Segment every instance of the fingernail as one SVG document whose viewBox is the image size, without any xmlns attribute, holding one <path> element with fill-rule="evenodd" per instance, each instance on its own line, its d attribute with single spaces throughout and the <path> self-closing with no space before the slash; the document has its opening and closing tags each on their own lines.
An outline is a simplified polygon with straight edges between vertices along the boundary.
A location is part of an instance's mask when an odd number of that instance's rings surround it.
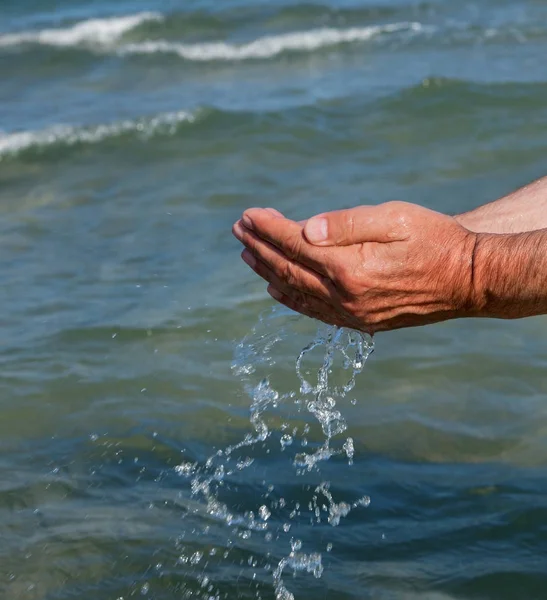
<svg viewBox="0 0 547 600">
<path fill-rule="evenodd" d="M 269 286 L 267 291 L 275 300 L 279 301 L 282 299 L 283 295 L 283 294 L 276 289 L 270 286 Z"/>
<path fill-rule="evenodd" d="M 239 240 L 241 240 L 243 236 L 243 231 L 240 223 L 236 222 L 233 227 L 232 230 L 235 237 Z"/>
<path fill-rule="evenodd" d="M 249 266 L 254 269 L 257 263 L 257 261 L 255 257 L 247 250 L 245 250 L 241 255 L 241 257 L 245 263 Z"/>
<path fill-rule="evenodd" d="M 327 219 L 320 217 L 318 218 L 311 218 L 305 226 L 305 234 L 307 239 L 312 243 L 320 243 L 326 241 L 328 237 L 328 226 Z"/>
<path fill-rule="evenodd" d="M 241 219 L 243 223 L 246 228 L 251 229 L 253 228 L 253 224 L 249 217 L 248 216 L 244 214 Z"/>
</svg>

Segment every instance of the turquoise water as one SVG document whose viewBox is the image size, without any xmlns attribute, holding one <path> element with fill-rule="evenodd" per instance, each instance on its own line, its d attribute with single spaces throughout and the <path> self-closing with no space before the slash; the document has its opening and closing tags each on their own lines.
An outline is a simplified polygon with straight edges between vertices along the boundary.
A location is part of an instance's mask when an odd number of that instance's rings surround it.
<svg viewBox="0 0 547 600">
<path fill-rule="evenodd" d="M 0 264 L 2 315 L 0 358 L 0 596 L 6 600 L 232 598 L 275 598 L 273 570 L 291 551 L 291 538 L 301 540 L 303 552 L 322 554 L 323 575 L 285 570 L 284 581 L 296 599 L 465 600 L 547 598 L 547 447 L 546 318 L 516 322 L 464 321 L 378 335 L 375 350 L 349 395 L 337 404 L 354 444 L 353 466 L 342 453 L 299 475 L 293 464 L 306 423 L 308 448 L 320 448 L 324 435 L 311 416 L 290 400 L 267 413 L 271 436 L 237 458 L 254 462 L 223 477 L 222 500 L 237 515 L 268 505 L 271 536 L 209 515 L 181 464 L 204 470 L 208 458 L 252 433 L 245 382 L 232 369 L 236 346 L 272 305 L 262 283 L 241 263 L 230 225 L 248 205 L 274 206 L 295 219 L 344 206 L 401 199 L 456 213 L 495 198 L 546 173 L 547 160 L 547 6 L 538 0 L 317 2 L 238 0 L 234 1 L 3 1 L 0 22 Z M 288 391 L 298 389 L 294 361 L 317 327 L 304 318 L 272 322 L 272 331 L 284 330 L 283 350 L 264 372 Z M 310 521 L 309 496 L 325 480 L 336 502 L 370 497 L 370 506 L 352 510 L 337 526 Z M 299 428 L 293 444 L 282 448 L 281 436 Z"/>
</svg>

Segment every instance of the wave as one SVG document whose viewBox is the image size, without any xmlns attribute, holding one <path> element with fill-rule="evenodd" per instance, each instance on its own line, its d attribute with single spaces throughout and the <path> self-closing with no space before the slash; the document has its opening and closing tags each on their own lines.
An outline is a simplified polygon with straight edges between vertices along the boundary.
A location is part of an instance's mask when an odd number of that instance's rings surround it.
<svg viewBox="0 0 547 600">
<path fill-rule="evenodd" d="M 0 35 L 0 47 L 6 47 L 32 43 L 60 47 L 84 45 L 91 44 L 103 46 L 113 44 L 129 31 L 146 22 L 155 21 L 161 21 L 165 18 L 161 14 L 152 12 L 142 12 L 136 14 L 119 17 L 113 17 L 87 20 L 76 23 L 70 27 L 47 29 L 36 31 L 25 31 Z"/>
<path fill-rule="evenodd" d="M 53 146 L 72 146 L 82 144 L 93 144 L 132 133 L 147 138 L 157 134 L 174 134 L 180 124 L 186 122 L 191 123 L 196 120 L 196 113 L 179 111 L 177 112 L 163 113 L 157 116 L 86 127 L 66 125 L 56 125 L 43 130 L 6 133 L 0 132 L 0 162 L 4 157 L 16 155 L 28 150 L 45 148 Z"/>
<path fill-rule="evenodd" d="M 429 28 L 417 22 L 407 22 L 347 28 L 333 28 L 329 27 L 264 36 L 250 42 L 238 44 L 220 41 L 192 44 L 162 39 L 130 43 L 116 47 L 116 43 L 128 32 L 147 22 L 163 22 L 166 18 L 159 13 L 143 12 L 134 15 L 82 21 L 66 28 L 48 29 L 0 35 L 0 47 L 36 44 L 58 47 L 94 47 L 100 50 L 113 50 L 120 55 L 174 54 L 188 61 L 238 61 L 250 59 L 265 59 L 274 57 L 284 52 L 310 52 L 321 48 L 366 41 L 381 36 L 399 32 L 418 33 Z"/>
<path fill-rule="evenodd" d="M 238 45 L 222 42 L 195 44 L 188 44 L 159 40 L 128 44 L 118 48 L 118 53 L 122 55 L 133 54 L 150 54 L 163 53 L 174 54 L 186 60 L 193 61 L 238 61 L 252 59 L 265 59 L 274 57 L 284 52 L 310 52 L 321 48 L 343 44 L 366 41 L 384 34 L 399 32 L 405 32 L 414 33 L 423 31 L 427 27 L 417 22 L 411 22 L 343 29 L 327 28 L 262 37 L 246 44 Z"/>
<path fill-rule="evenodd" d="M 489 83 L 440 77 L 432 77 L 377 98 L 353 96 L 334 98 L 317 103 L 299 105 L 274 111 L 246 110 L 234 111 L 211 107 L 202 107 L 195 110 L 161 113 L 154 116 L 91 126 L 57 125 L 41 130 L 4 133 L 0 132 L 0 161 L 26 153 L 45 154 L 49 148 L 96 144 L 130 135 L 146 140 L 158 136 L 177 136 L 183 124 L 192 125 L 192 136 L 203 126 L 216 130 L 224 129 L 228 138 L 249 130 L 251 135 L 259 135 L 266 139 L 269 133 L 287 127 L 291 131 L 296 121 L 314 128 L 313 124 L 320 113 L 323 121 L 332 121 L 332 131 L 338 132 L 340 114 L 349 120 L 360 118 L 365 113 L 375 114 L 376 121 L 384 123 L 385 127 L 422 116 L 428 117 L 438 110 L 445 114 L 456 113 L 463 104 L 468 107 L 468 114 L 488 115 L 493 109 L 507 111 L 524 111 L 528 114 L 544 113 L 547 90 L 547 81 L 527 82 L 506 81 Z M 317 134 L 321 136 L 327 135 L 329 128 L 324 126 Z M 288 142 L 291 149 L 299 142 L 295 137 Z"/>
<path fill-rule="evenodd" d="M 402 111 L 407 117 L 418 114 L 431 114 L 435 107 L 442 105 L 444 112 L 452 107 L 455 112 L 458 106 L 467 106 L 467 114 L 476 111 L 498 109 L 543 110 L 545 106 L 545 99 L 547 92 L 547 81 L 539 81 L 521 82 L 508 80 L 504 81 L 481 82 L 472 80 L 432 76 L 425 79 L 419 83 L 408 86 L 381 100 L 381 105 L 384 110 L 393 111 Z"/>
<path fill-rule="evenodd" d="M 198 11 L 161 13 L 148 11 L 132 14 L 82 20 L 63 27 L 0 34 L 0 48 L 33 45 L 42 45 L 60 48 L 79 47 L 94 51 L 130 55 L 172 54 L 189 61 L 234 61 L 250 59 L 267 59 L 285 52 L 310 52 L 321 48 L 366 41 L 380 36 L 399 33 L 412 35 L 418 33 L 433 34 L 434 41 L 444 44 L 481 42 L 485 43 L 512 42 L 524 42 L 545 37 L 546 30 L 541 24 L 531 23 L 517 28 L 511 23 L 485 29 L 469 22 L 445 21 L 431 26 L 415 21 L 422 12 L 425 19 L 431 7 L 428 3 L 421 3 L 410 10 L 408 6 L 379 6 L 340 8 L 322 4 L 307 4 L 283 7 L 275 11 L 229 9 L 212 12 Z M 250 26 L 256 26 L 264 32 L 273 27 L 274 32 L 254 40 L 237 44 L 225 39 Z M 399 21 L 371 23 L 371 19 L 396 19 L 398 14 Z M 126 34 L 134 31 L 130 41 L 122 39 Z"/>
</svg>

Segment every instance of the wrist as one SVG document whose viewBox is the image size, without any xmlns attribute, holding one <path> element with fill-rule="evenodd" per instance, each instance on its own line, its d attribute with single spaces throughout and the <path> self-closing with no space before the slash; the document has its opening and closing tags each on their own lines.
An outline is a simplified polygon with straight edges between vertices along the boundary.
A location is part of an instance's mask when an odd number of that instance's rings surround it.
<svg viewBox="0 0 547 600">
<path fill-rule="evenodd" d="M 545 247 L 547 240 L 544 230 L 517 234 L 476 234 L 477 239 L 473 255 L 472 282 L 472 302 L 474 316 L 508 319 L 520 318 L 545 313 L 546 304 L 544 278 L 545 266 Z"/>
<path fill-rule="evenodd" d="M 511 319 L 519 316 L 518 289 L 518 273 L 520 269 L 522 235 L 490 233 L 477 233 L 473 255 L 472 268 L 472 315 L 478 317 Z"/>
<path fill-rule="evenodd" d="M 468 316 L 477 317 L 487 316 L 485 313 L 488 303 L 488 272 L 485 268 L 485 263 L 489 254 L 490 239 L 493 234 L 483 233 L 473 233 L 473 238 L 474 242 L 470 262 L 470 282 L 471 280 L 468 309 Z"/>
<path fill-rule="evenodd" d="M 480 234 L 468 229 L 466 233 L 465 241 L 462 254 L 462 268 L 463 274 L 456 283 L 462 291 L 463 295 L 463 300 L 461 304 L 460 317 L 473 317 L 478 316 L 482 309 L 482 295 L 480 287 L 480 282 L 477 281 L 477 254 L 479 246 L 484 234 Z"/>
<path fill-rule="evenodd" d="M 463 318 L 475 316 L 478 309 L 478 305 L 474 284 L 475 275 L 474 271 L 475 253 L 479 234 L 463 228 L 458 232 L 457 237 L 445 242 L 445 247 L 450 249 L 442 269 L 445 279 L 445 299 L 453 318 Z"/>
</svg>

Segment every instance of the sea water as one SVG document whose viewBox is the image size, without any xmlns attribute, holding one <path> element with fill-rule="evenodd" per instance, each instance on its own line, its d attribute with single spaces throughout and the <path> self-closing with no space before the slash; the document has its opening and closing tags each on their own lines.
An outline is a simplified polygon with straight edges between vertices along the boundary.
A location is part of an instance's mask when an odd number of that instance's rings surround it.
<svg viewBox="0 0 547 600">
<path fill-rule="evenodd" d="M 546 319 L 506 322 L 472 319 L 378 335 L 381 351 L 359 376 L 355 389 L 335 401 L 349 428 L 331 438 L 329 448 L 339 453 L 308 468 L 293 461 L 318 452 L 326 439 L 318 419 L 306 408 L 314 394 L 302 394 L 294 360 L 317 332 L 311 319 L 266 316 L 260 332 L 283 337 L 270 348 L 275 365 L 259 364 L 247 379 L 231 372 L 234 347 L 272 303 L 262 282 L 239 259 L 240 245 L 231 234 L 231 224 L 250 206 L 272 206 L 295 221 L 326 211 L 399 199 L 454 215 L 499 197 L 547 173 L 547 3 L 536 0 L 187 0 L 3 0 L 0 13 L 0 272 L 2 303 L 0 394 L 0 598 L 23 600 L 134 600 L 183 600 L 187 594 L 253 600 L 257 592 L 273 600 L 273 572 L 299 539 L 302 553 L 322 553 L 323 576 L 283 568 L 284 586 L 300 600 L 416 600 L 544 598 L 547 587 L 547 484 Z M 248 417 L 254 391 L 264 377 L 283 400 L 255 399 L 269 404 L 261 417 L 270 432 L 266 439 L 217 457 L 216 452 L 258 434 Z M 237 522 L 250 510 L 262 531 L 210 516 L 202 492 L 192 495 L 192 479 L 215 476 L 209 491 Z M 327 480 L 335 504 L 372 497 L 370 509 L 353 509 L 334 529 L 328 522 L 328 499 L 314 490 Z M 326 351 L 323 344 L 303 356 L 301 374 L 313 387 Z M 337 351 L 329 385 L 345 385 L 341 354 Z M 353 438 L 354 466 L 342 446 Z"/>
</svg>

